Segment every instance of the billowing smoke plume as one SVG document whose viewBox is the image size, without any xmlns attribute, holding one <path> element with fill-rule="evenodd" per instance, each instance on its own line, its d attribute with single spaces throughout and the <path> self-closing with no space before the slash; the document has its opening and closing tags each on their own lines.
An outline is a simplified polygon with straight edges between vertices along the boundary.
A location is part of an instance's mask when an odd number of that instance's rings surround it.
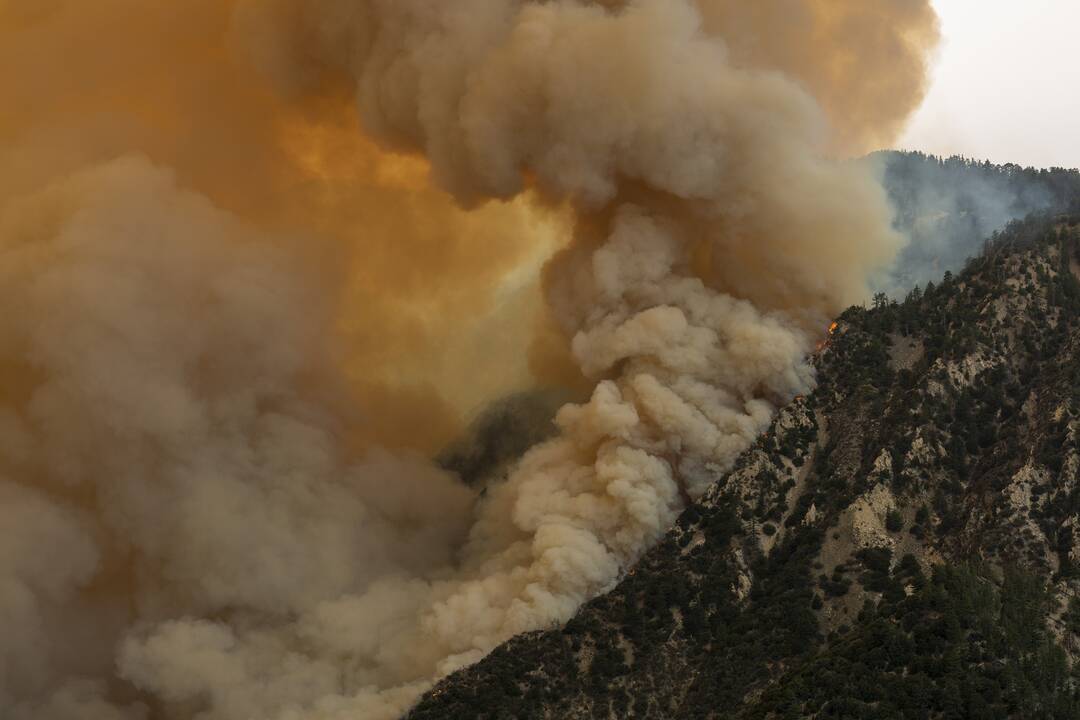
<svg viewBox="0 0 1080 720">
<path fill-rule="evenodd" d="M 925 90 L 928 49 L 936 43 L 938 28 L 931 4 L 920 0 L 890 0 L 886 2 L 835 2 L 831 0 L 796 0 L 773 2 L 746 2 L 742 0 L 696 0 L 708 31 L 722 36 L 729 47 L 735 63 L 779 71 L 803 84 L 819 102 L 833 131 L 832 148 L 849 153 L 861 153 L 889 146 L 909 114 L 919 103 Z"/>
<path fill-rule="evenodd" d="M 776 407 L 814 382 L 804 357 L 832 313 L 865 295 L 867 275 L 887 263 L 899 247 L 885 195 L 864 166 L 825 159 L 895 128 L 920 97 L 923 46 L 934 37 L 926 2 L 890 2 L 867 14 L 862 3 L 786 2 L 790 12 L 813 20 L 786 55 L 764 39 L 778 12 L 740 12 L 735 3 L 680 0 L 609 2 L 346 0 L 160 3 L 59 1 L 0 5 L 0 79 L 17 112 L 0 122 L 9 167 L 0 178 L 0 522 L 0 709 L 13 720 L 394 718 L 439 676 L 476 660 L 513 634 L 567 620 L 583 601 L 608 588 L 769 422 Z M 449 431 L 410 443 L 425 422 L 453 427 L 452 409 L 530 374 L 519 368 L 494 382 L 484 374 L 514 355 L 531 358 L 533 378 L 571 380 L 567 356 L 593 387 L 587 401 L 560 409 L 553 437 L 535 447 L 484 493 L 403 446 L 426 448 Z M 873 102 L 877 68 L 889 72 L 890 103 L 831 125 L 843 102 Z M 525 342 L 452 350 L 454 369 L 440 372 L 438 342 L 514 337 L 529 329 Z M 531 307 L 534 270 L 559 245 L 544 271 L 545 314 Z M 375 145 L 347 128 L 349 95 Z M 440 383 L 475 377 L 478 393 L 442 390 Z M 411 355 L 434 356 L 435 391 L 414 376 L 431 368 Z M 91 48 L 85 67 L 60 60 Z"/>
</svg>

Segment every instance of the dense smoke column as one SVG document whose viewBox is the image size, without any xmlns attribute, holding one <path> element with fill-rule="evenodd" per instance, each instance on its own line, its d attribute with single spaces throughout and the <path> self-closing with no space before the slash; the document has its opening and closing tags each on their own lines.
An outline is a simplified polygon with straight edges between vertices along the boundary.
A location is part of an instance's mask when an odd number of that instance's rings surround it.
<svg viewBox="0 0 1080 720">
<path fill-rule="evenodd" d="M 896 253 L 886 199 L 866 168 L 824 159 L 839 143 L 816 100 L 833 72 L 785 76 L 783 59 L 766 59 L 721 38 L 764 30 L 755 14 L 714 25 L 708 2 L 653 0 L 626 3 L 370 0 L 273 1 L 235 7 L 236 37 L 290 101 L 317 106 L 342 83 L 352 87 L 365 130 L 386 147 L 425 155 L 435 183 L 477 213 L 528 191 L 573 215 L 573 242 L 545 268 L 545 295 L 581 373 L 596 385 L 588 401 L 559 410 L 556 436 L 534 448 L 478 502 L 476 492 L 419 457 L 352 444 L 328 300 L 292 263 L 304 246 L 244 221 L 246 202 L 215 203 L 184 189 L 169 172 L 137 156 L 99 163 L 3 197 L 0 221 L 4 305 L 21 311 L 1 323 L 4 377 L 17 380 L 0 413 L 0 482 L 6 535 L 0 556 L 2 622 L 21 632 L 0 654 L 0 706 L 12 718 L 201 718 L 395 718 L 438 676 L 476 660 L 512 634 L 567 620 L 582 602 L 607 588 L 768 424 L 776 407 L 814 382 L 804 356 L 829 315 L 865 295 L 865 277 Z M 79 547 L 50 563 L 28 561 L 28 547 Z M 824 64 L 836 61 L 826 43 L 809 55 Z M 889 4 L 905 17 L 926 3 Z"/>
<path fill-rule="evenodd" d="M 764 41 L 777 12 L 735 12 L 718 2 L 700 2 L 710 22 L 705 25 L 695 3 L 607 3 L 618 11 L 587 3 L 462 2 L 446 8 L 400 3 L 322 2 L 295 7 L 280 0 L 278 33 L 261 3 L 259 18 L 246 23 L 256 55 L 265 56 L 280 84 L 296 91 L 329 71 L 353 75 L 364 128 L 391 147 L 423 152 L 433 162 L 433 179 L 466 203 L 513 196 L 531 184 L 553 199 L 568 199 L 580 213 L 607 212 L 628 200 L 669 216 L 690 231 L 690 243 L 708 245 L 715 262 L 710 284 L 771 309 L 806 307 L 822 315 L 862 297 L 865 269 L 887 262 L 899 241 L 880 225 L 888 210 L 866 170 L 822 162 L 822 156 L 840 142 L 806 89 L 824 85 L 859 54 L 853 40 L 799 52 L 798 70 L 791 77 L 778 72 L 796 64 Z M 868 78 L 872 67 L 888 68 L 890 59 L 907 71 L 892 81 L 911 88 L 894 96 L 892 116 L 903 119 L 920 97 L 923 45 L 933 37 L 933 16 L 923 3 L 896 3 L 872 13 L 837 3 L 833 12 L 807 1 L 793 4 L 812 21 L 808 36 L 798 35 L 801 45 L 860 27 L 881 37 L 895 18 L 895 35 L 858 77 Z M 871 103 L 871 82 L 843 74 L 852 106 Z M 844 134 L 866 136 L 874 124 L 857 113 L 845 113 Z M 303 63 L 285 63 L 290 52 Z"/>
<path fill-rule="evenodd" d="M 270 644 L 269 628 L 388 574 L 420 573 L 447 565 L 466 531 L 474 494 L 424 461 L 372 451 L 360 464 L 346 459 L 337 375 L 324 357 L 327 316 L 323 305 L 265 237 L 198 197 L 178 189 L 171 175 L 138 158 L 125 158 L 72 176 L 4 207 L 0 219 L 5 244 L 1 296 L 4 307 L 21 309 L 0 323 L 0 363 L 24 377 L 26 400 L 0 409 L 4 541 L 2 545 L 4 645 L 0 694 L 6 718 L 49 718 L 139 717 L 142 700 L 129 690 L 131 710 L 120 711 L 105 682 L 120 662 L 125 678 L 135 683 L 159 669 L 151 660 L 169 642 L 173 686 L 161 699 L 167 706 L 193 688 L 189 715 L 208 702 L 217 717 L 247 717 L 255 694 L 268 710 L 294 700 L 293 682 L 330 692 L 340 670 L 315 660 L 290 668 L 284 633 L 258 657 L 224 656 L 240 628 L 258 629 Z M 276 694 L 260 687 L 254 674 L 272 671 L 260 661 L 280 664 Z M 139 627 L 160 628 L 154 642 L 133 647 L 122 638 Z M 211 679 L 232 692 L 200 687 Z"/>
<path fill-rule="evenodd" d="M 931 4 L 920 0 L 893 0 L 889 2 L 834 2 L 830 0 L 792 0 L 748 3 L 737 0 L 697 0 L 706 32 L 723 38 L 736 65 L 777 70 L 800 83 L 811 92 L 828 118 L 831 134 L 830 149 L 840 154 L 858 155 L 889 146 L 900 133 L 909 114 L 919 106 L 927 89 L 929 54 L 939 38 L 938 20 Z"/>
</svg>

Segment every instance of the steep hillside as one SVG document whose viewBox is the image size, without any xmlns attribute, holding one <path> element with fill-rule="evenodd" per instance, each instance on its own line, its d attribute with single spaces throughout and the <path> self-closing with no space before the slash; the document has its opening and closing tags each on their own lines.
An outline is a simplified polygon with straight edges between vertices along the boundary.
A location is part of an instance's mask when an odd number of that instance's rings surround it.
<svg viewBox="0 0 1080 720">
<path fill-rule="evenodd" d="M 1080 718 L 1077 653 L 1080 636 L 1080 293 L 1080 218 L 1045 217 L 1014 223 L 959 275 L 911 292 L 902 304 L 878 295 L 872 308 L 850 308 L 837 322 L 816 358 L 820 383 L 814 393 L 785 408 L 767 433 L 620 583 L 588 605 L 566 626 L 517 637 L 474 666 L 445 679 L 412 710 L 411 720 L 455 718 Z"/>
</svg>

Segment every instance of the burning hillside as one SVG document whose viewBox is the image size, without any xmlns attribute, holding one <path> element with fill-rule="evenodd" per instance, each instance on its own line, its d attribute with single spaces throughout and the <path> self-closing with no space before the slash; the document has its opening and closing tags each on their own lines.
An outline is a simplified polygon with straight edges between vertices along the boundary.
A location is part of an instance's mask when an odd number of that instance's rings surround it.
<svg viewBox="0 0 1080 720">
<path fill-rule="evenodd" d="M 885 196 L 868 168 L 831 159 L 890 136 L 921 98 L 926 51 L 937 35 L 926 0 L 876 4 L 816 0 L 748 5 L 728 0 L 525 1 L 312 0 L 160 2 L 13 1 L 0 6 L 0 278 L 0 373 L 0 578 L 0 710 L 12 720 L 396 718 L 440 676 L 476 661 L 513 635 L 568 620 L 582 603 L 610 586 L 769 424 L 777 408 L 815 383 L 806 356 L 829 317 L 866 294 L 867 275 L 888 263 L 900 246 Z M 556 435 L 538 445 L 483 494 L 426 457 L 457 435 L 469 410 L 511 390 L 537 386 L 592 390 L 556 414 Z"/>
</svg>

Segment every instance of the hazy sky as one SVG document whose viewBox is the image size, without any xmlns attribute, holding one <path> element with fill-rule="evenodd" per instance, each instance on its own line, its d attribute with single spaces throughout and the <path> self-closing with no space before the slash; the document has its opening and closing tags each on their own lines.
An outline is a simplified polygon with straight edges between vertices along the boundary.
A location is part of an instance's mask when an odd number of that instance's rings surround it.
<svg viewBox="0 0 1080 720">
<path fill-rule="evenodd" d="M 941 18 L 943 37 L 927 99 L 900 143 L 901 147 L 942 154 L 960 154 L 1002 162 L 1015 162 L 1026 165 L 1080 167 L 1080 0 L 933 0 Z"/>
</svg>

